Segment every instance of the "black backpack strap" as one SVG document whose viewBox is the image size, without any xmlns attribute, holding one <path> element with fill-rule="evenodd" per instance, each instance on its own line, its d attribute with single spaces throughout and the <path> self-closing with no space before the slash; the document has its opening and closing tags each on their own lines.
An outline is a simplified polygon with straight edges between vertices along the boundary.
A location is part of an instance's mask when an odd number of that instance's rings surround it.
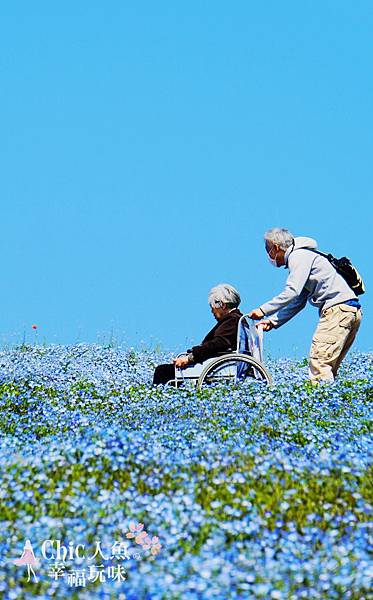
<svg viewBox="0 0 373 600">
<path fill-rule="evenodd" d="M 330 261 L 334 258 L 332 254 L 329 253 L 329 254 L 324 253 L 315 249 L 308 248 L 308 250 L 309 250 L 326 258 Z"/>
</svg>

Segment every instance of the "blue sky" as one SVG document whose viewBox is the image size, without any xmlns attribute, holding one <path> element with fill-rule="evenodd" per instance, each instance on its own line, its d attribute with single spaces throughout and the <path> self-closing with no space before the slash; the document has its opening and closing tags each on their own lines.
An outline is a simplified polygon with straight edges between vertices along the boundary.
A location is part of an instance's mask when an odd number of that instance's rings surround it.
<svg viewBox="0 0 373 600">
<path fill-rule="evenodd" d="M 119 342 L 132 345 L 160 343 L 164 349 L 180 350 L 192 343 L 198 343 L 214 323 L 207 304 L 208 289 L 219 282 L 230 282 L 241 291 L 245 312 L 268 300 L 282 289 L 287 271 L 271 267 L 263 250 L 263 231 L 277 225 L 318 239 L 320 249 L 351 257 L 364 276 L 369 291 L 373 286 L 370 242 L 372 226 L 373 77 L 372 2 L 225 2 L 71 2 L 15 2 L 0 7 L 1 234 L 2 275 L 0 304 L 2 344 L 33 340 L 32 324 L 38 324 L 39 340 L 54 343 L 107 340 L 111 330 Z M 275 355 L 306 356 L 318 315 L 310 305 L 288 324 L 266 335 L 265 346 Z M 364 318 L 355 348 L 371 351 L 371 294 L 362 297 Z"/>
</svg>

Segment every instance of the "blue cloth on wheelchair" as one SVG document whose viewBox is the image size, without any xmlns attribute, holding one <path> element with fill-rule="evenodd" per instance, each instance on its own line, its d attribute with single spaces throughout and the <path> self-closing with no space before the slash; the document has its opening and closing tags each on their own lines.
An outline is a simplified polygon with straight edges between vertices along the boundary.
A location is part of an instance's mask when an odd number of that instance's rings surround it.
<svg viewBox="0 0 373 600">
<path fill-rule="evenodd" d="M 249 334 L 247 328 L 243 322 L 241 322 L 240 332 L 239 337 L 239 345 L 238 352 L 245 354 L 251 354 L 249 348 Z M 245 362 L 241 362 L 237 364 L 237 381 L 244 379 L 250 366 Z"/>
<path fill-rule="evenodd" d="M 246 326 L 242 323 L 241 323 L 239 339 L 239 346 L 238 351 L 241 353 L 245 353 L 250 354 L 249 345 L 249 334 Z"/>
</svg>

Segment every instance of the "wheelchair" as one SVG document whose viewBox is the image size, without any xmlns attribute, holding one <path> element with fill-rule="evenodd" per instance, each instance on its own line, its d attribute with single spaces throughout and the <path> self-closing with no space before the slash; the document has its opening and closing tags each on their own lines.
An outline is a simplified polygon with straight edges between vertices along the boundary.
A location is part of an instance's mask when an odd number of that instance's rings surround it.
<svg viewBox="0 0 373 600">
<path fill-rule="evenodd" d="M 192 365 L 183 369 L 175 368 L 175 378 L 169 381 L 167 385 L 171 385 L 177 388 L 187 382 L 193 383 L 199 390 L 204 385 L 219 383 L 237 383 L 251 378 L 261 384 L 272 385 L 272 377 L 263 363 L 263 328 L 257 328 L 253 320 L 250 326 L 247 319 L 249 314 L 244 314 L 240 319 L 238 325 L 236 349 L 220 353 L 215 357 L 207 359 L 203 363 Z M 177 356 L 182 356 L 186 353 L 182 353 Z"/>
</svg>

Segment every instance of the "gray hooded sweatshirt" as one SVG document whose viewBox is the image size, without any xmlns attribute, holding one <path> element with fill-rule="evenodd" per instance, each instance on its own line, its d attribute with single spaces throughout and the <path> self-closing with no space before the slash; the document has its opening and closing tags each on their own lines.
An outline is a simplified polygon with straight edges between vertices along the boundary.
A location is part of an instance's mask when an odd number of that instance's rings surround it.
<svg viewBox="0 0 373 600">
<path fill-rule="evenodd" d="M 318 308 L 320 315 L 322 310 L 343 302 L 353 299 L 357 299 L 353 291 L 326 258 L 311 251 L 308 249 L 317 249 L 317 242 L 311 238 L 303 237 L 296 237 L 294 246 L 287 249 L 285 256 L 285 268 L 289 268 L 289 273 L 284 290 L 271 300 L 259 306 L 266 316 L 273 315 L 270 319 L 276 329 L 284 324 L 300 311 L 309 300 L 310 304 Z"/>
</svg>

